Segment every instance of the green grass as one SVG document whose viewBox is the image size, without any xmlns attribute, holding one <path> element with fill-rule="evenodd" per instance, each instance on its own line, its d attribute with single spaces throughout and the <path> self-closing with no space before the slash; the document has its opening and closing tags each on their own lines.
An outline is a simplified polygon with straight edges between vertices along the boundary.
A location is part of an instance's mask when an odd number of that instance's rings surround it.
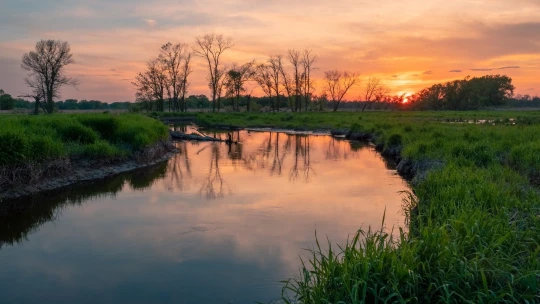
<svg viewBox="0 0 540 304">
<path fill-rule="evenodd" d="M 356 113 L 352 112 L 330 113 L 227 114 L 189 113 L 196 116 L 198 123 L 209 125 L 230 125 L 244 127 L 278 127 L 308 129 L 344 129 L 373 134 L 375 142 L 384 152 L 399 150 L 403 164 L 409 163 L 416 174 L 411 183 L 415 194 L 405 198 L 404 204 L 409 223 L 409 232 L 399 232 L 397 238 L 383 231 L 362 230 L 346 244 L 334 249 L 329 244 L 312 249 L 299 275 L 286 282 L 284 289 L 284 301 L 292 303 L 432 303 L 540 303 L 540 193 L 538 187 L 540 180 L 540 112 L 485 111 L 481 112 L 386 112 Z"/>
<path fill-rule="evenodd" d="M 86 157 L 84 158 L 106 159 L 128 156 L 135 152 L 167 138 L 168 134 L 167 128 L 158 121 L 144 116 L 128 114 L 119 115 L 103 114 L 81 114 L 67 115 L 58 114 L 54 115 L 30 116 L 15 115 L 0 117 L 0 166 L 14 166 L 27 163 L 41 163 L 51 160 L 68 157 L 73 158 Z"/>
</svg>

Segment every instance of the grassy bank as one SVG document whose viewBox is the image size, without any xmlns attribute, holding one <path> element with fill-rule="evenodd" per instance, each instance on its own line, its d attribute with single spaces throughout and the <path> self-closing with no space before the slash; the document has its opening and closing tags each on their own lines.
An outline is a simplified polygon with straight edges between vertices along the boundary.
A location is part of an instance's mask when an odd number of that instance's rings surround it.
<svg viewBox="0 0 540 304">
<path fill-rule="evenodd" d="M 540 302 L 540 137 L 540 112 L 492 112 L 311 113 L 249 114 L 195 114 L 199 123 L 210 125 L 232 125 L 246 127 L 273 127 L 319 129 L 345 129 L 365 138 L 371 138 L 383 152 L 401 157 L 400 168 L 415 177 L 412 182 L 415 195 L 405 199 L 405 209 L 409 216 L 410 233 L 395 239 L 381 231 L 362 231 L 346 245 L 333 251 L 314 248 L 311 259 L 305 261 L 305 269 L 285 286 L 287 293 L 283 300 L 292 302 L 294 298 L 304 303 L 365 303 L 388 302 L 437 303 L 469 303 Z"/>
<path fill-rule="evenodd" d="M 28 170 L 63 160 L 84 159 L 92 159 L 105 161 L 127 157 L 168 137 L 168 129 L 158 121 L 141 115 L 81 114 L 75 115 L 57 114 L 53 115 L 30 116 L 26 115 L 12 115 L 0 117 L 0 180 L 0 186 L 12 185 L 16 183 L 19 178 L 21 182 L 30 178 Z"/>
</svg>

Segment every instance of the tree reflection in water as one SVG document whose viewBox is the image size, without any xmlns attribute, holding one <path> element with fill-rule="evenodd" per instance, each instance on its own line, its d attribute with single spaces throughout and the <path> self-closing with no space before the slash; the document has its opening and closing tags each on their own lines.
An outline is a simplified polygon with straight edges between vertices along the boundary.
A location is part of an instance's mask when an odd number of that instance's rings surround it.
<svg viewBox="0 0 540 304">
<path fill-rule="evenodd" d="M 176 143 L 179 152 L 169 161 L 158 165 L 109 178 L 103 181 L 88 183 L 67 188 L 44 195 L 3 203 L 4 209 L 0 209 L 0 246 L 23 241 L 29 233 L 45 223 L 56 219 L 66 207 L 91 200 L 113 197 L 126 186 L 134 190 L 143 191 L 151 187 L 158 181 L 162 180 L 164 188 L 171 192 L 176 191 L 197 193 L 207 200 L 219 199 L 233 192 L 221 172 L 222 167 L 228 167 L 256 172 L 267 172 L 269 176 L 282 177 L 285 171 L 290 182 L 308 182 L 317 175 L 314 166 L 318 163 L 312 161 L 312 153 L 320 149 L 320 156 L 325 159 L 336 160 L 355 157 L 364 146 L 360 143 L 336 139 L 327 136 L 321 137 L 273 132 L 251 134 L 246 131 L 231 132 L 231 137 L 240 144 L 211 143 L 181 142 Z M 24 206 L 23 210 L 15 214 L 2 211 Z M 215 137 L 226 136 L 225 133 L 214 133 Z M 189 186 L 194 183 L 198 184 L 192 190 Z M 186 128 L 175 128 L 185 132 Z M 228 151 L 225 156 L 221 151 Z"/>
<path fill-rule="evenodd" d="M 83 183 L 34 196 L 10 201 L 2 202 L 2 208 L 0 211 L 0 248 L 4 245 L 11 245 L 25 241 L 29 233 L 36 230 L 45 223 L 55 221 L 62 213 L 65 208 L 76 205 L 80 205 L 85 202 L 96 199 L 100 199 L 115 198 L 117 193 L 128 187 L 137 191 L 143 191 L 149 188 L 165 176 L 167 165 L 167 161 L 157 165 L 117 175 L 107 179 L 98 181 Z M 13 209 L 18 209 L 18 212 L 13 212 Z"/>
<path fill-rule="evenodd" d="M 230 188 L 226 184 L 223 179 L 221 175 L 219 166 L 220 154 L 220 143 L 211 143 L 211 161 L 209 170 L 207 176 L 204 180 L 199 191 L 207 199 L 212 199 L 221 198 L 225 195 L 231 193 Z"/>
</svg>

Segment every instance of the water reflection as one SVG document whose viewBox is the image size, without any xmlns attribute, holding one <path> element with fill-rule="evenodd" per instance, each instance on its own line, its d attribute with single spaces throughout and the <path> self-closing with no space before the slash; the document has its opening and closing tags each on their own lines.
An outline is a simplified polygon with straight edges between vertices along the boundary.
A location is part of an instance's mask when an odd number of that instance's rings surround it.
<svg viewBox="0 0 540 304">
<path fill-rule="evenodd" d="M 361 226 L 378 227 L 386 207 L 388 229 L 395 224 L 402 224 L 398 191 L 407 189 L 406 184 L 389 169 L 377 153 L 370 147 L 325 136 L 310 136 L 272 132 L 235 131 L 230 134 L 240 144 L 176 142 L 179 152 L 167 162 L 149 169 L 141 170 L 103 181 L 72 188 L 28 201 L 36 206 L 26 213 L 0 219 L 0 269 L 0 303 L 65 302 L 89 303 L 98 298 L 104 302 L 221 303 L 240 303 L 267 302 L 278 298 L 282 286 L 277 282 L 297 273 L 302 249 L 314 246 L 314 230 L 339 244 Z M 226 137 L 224 133 L 207 131 L 207 134 Z M 192 132 L 188 127 L 180 131 Z"/>
<path fill-rule="evenodd" d="M 167 169 L 167 161 L 163 163 L 147 168 L 115 176 L 102 181 L 89 182 L 34 196 L 10 201 L 3 203 L 6 209 L 17 209 L 17 206 L 26 206 L 18 212 L 0 213 L 0 248 L 5 245 L 13 245 L 27 240 L 27 236 L 44 224 L 48 222 L 53 222 L 61 216 L 64 209 L 71 205 L 82 205 L 85 201 L 115 199 L 117 194 L 126 186 L 134 190 L 143 191 L 149 188 L 158 180 L 164 177 Z"/>
</svg>

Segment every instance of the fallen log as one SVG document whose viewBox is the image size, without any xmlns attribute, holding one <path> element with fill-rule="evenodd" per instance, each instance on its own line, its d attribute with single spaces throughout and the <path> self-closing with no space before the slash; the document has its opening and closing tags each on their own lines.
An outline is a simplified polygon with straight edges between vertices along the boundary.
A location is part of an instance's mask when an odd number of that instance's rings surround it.
<svg viewBox="0 0 540 304">
<path fill-rule="evenodd" d="M 188 134 L 176 131 L 170 131 L 170 134 L 173 139 L 178 140 L 186 140 L 201 141 L 222 142 L 228 143 L 232 143 L 236 144 L 238 142 L 232 141 L 230 134 L 229 133 L 228 139 L 225 139 L 217 138 L 209 136 L 194 134 L 195 133 Z"/>
</svg>

